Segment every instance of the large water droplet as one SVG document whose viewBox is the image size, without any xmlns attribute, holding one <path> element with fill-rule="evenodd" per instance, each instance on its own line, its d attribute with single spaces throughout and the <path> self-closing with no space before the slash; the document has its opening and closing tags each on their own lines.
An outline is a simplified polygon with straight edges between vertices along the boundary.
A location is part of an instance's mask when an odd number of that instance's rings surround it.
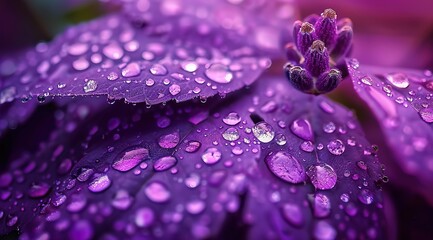
<svg viewBox="0 0 433 240">
<path fill-rule="evenodd" d="M 177 146 L 180 140 L 180 137 L 179 132 L 176 131 L 176 132 L 170 134 L 164 135 L 159 138 L 158 143 L 160 147 L 168 149 L 173 148 Z"/>
<path fill-rule="evenodd" d="M 337 139 L 335 140 L 333 140 L 328 143 L 327 147 L 330 153 L 334 154 L 335 155 L 339 155 L 343 154 L 345 150 L 345 146 L 343 142 L 341 140 Z"/>
<path fill-rule="evenodd" d="M 129 63 L 122 71 L 121 73 L 123 77 L 133 77 L 138 76 L 141 72 L 140 65 L 138 63 L 134 62 L 133 63 Z"/>
<path fill-rule="evenodd" d="M 145 195 L 152 201 L 158 203 L 162 203 L 167 201 L 170 199 L 171 193 L 170 193 L 165 185 L 159 182 L 153 182 L 149 184 L 148 184 L 145 189 Z"/>
<path fill-rule="evenodd" d="M 97 177 L 89 184 L 88 189 L 92 192 L 101 192 L 105 190 L 111 185 L 111 181 L 107 175 L 105 174 L 104 174 Z"/>
<path fill-rule="evenodd" d="M 230 113 L 222 119 L 223 122 L 228 125 L 233 126 L 237 124 L 241 121 L 241 118 L 238 113 L 234 112 L 232 112 Z"/>
<path fill-rule="evenodd" d="M 433 107 L 427 107 L 429 108 L 424 108 L 419 111 L 419 114 L 424 121 L 428 123 L 432 123 L 433 121 Z"/>
<path fill-rule="evenodd" d="M 230 141 L 234 141 L 238 140 L 240 136 L 238 130 L 235 128 L 233 127 L 229 127 L 231 128 L 226 129 L 222 135 L 225 140 Z"/>
<path fill-rule="evenodd" d="M 277 152 L 276 154 L 272 154 L 267 156 L 265 160 L 268 167 L 273 174 L 283 180 L 292 183 L 302 183 L 305 179 L 305 170 L 299 162 L 295 157 L 286 152 Z"/>
<path fill-rule="evenodd" d="M 153 167 L 155 171 L 164 171 L 169 169 L 175 165 L 176 165 L 177 161 L 177 160 L 175 157 L 171 156 L 164 156 L 166 157 L 162 157 L 156 160 Z"/>
<path fill-rule="evenodd" d="M 124 172 L 128 171 L 135 167 L 141 162 L 146 159 L 149 158 L 149 153 L 148 149 L 143 148 L 139 148 L 137 149 L 131 150 L 124 153 L 122 157 L 114 162 L 112 166 L 115 169 L 119 171 Z"/>
<path fill-rule="evenodd" d="M 312 183 L 315 187 L 317 189 L 323 190 L 332 189 L 335 185 L 337 181 L 337 176 L 335 172 L 332 167 L 327 164 L 323 163 L 315 165 L 309 167 L 307 171 L 307 175 L 308 175 Z"/>
<path fill-rule="evenodd" d="M 274 138 L 275 137 L 275 133 L 273 127 L 269 124 L 265 122 L 260 122 L 256 124 L 255 124 L 253 128 L 252 129 L 254 135 L 260 142 L 267 143 L 271 142 Z"/>
<path fill-rule="evenodd" d="M 97 82 L 94 80 L 88 80 L 84 85 L 83 89 L 85 93 L 92 92 L 96 90 L 98 85 L 97 86 Z"/>
<path fill-rule="evenodd" d="M 410 83 L 408 78 L 406 74 L 402 73 L 392 73 L 386 75 L 386 79 L 393 85 L 398 88 L 406 88 L 408 87 Z"/>
<path fill-rule="evenodd" d="M 233 74 L 232 73 L 226 65 L 219 63 L 215 63 L 213 64 L 212 64 L 206 69 L 205 74 L 209 79 L 215 82 L 219 83 L 223 83 L 223 84 L 231 82 L 233 78 Z"/>
<path fill-rule="evenodd" d="M 312 141 L 313 139 L 313 133 L 310 122 L 308 120 L 301 118 L 293 121 L 291 125 L 291 131 L 297 136 L 303 139 L 308 141 Z"/>
<path fill-rule="evenodd" d="M 211 147 L 211 148 L 206 149 L 204 153 L 203 153 L 201 157 L 204 163 L 205 162 L 207 164 L 214 164 L 218 162 L 221 158 L 221 152 L 216 148 Z"/>
<path fill-rule="evenodd" d="M 159 64 L 154 64 L 149 70 L 151 74 L 155 75 L 156 76 L 162 76 L 167 74 L 168 72 L 168 71 L 163 65 Z"/>
</svg>

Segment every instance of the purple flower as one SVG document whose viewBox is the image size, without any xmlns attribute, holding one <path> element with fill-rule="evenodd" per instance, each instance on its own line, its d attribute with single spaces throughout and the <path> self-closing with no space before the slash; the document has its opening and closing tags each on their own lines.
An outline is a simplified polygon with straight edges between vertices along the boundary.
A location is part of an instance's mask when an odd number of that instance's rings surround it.
<svg viewBox="0 0 433 240">
<path fill-rule="evenodd" d="M 338 19 L 335 10 L 327 9 L 319 16 L 313 15 L 301 21 L 294 22 L 291 2 L 170 0 L 158 1 L 112 1 L 103 3 L 117 5 L 123 10 L 70 28 L 49 43 L 42 43 L 24 53 L 0 57 L 0 141 L 5 148 L 0 175 L 0 236 L 25 239 L 127 239 L 383 239 L 388 237 L 384 206 L 381 185 L 389 180 L 377 156 L 377 148 L 368 142 L 352 111 L 324 96 L 313 96 L 333 91 L 347 75 L 352 81 L 357 94 L 363 99 L 378 118 L 389 148 L 396 152 L 396 165 L 427 186 L 431 183 L 431 156 L 433 109 L 431 72 L 367 67 L 347 57 L 351 50 L 352 26 L 348 19 Z M 284 67 L 279 60 L 285 57 L 288 62 Z"/>
</svg>

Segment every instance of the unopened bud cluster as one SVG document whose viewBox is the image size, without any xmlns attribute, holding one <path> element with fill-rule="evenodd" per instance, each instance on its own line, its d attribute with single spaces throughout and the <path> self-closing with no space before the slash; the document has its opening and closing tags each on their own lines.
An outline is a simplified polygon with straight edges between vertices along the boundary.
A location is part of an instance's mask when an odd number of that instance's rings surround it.
<svg viewBox="0 0 433 240">
<path fill-rule="evenodd" d="M 335 11 L 331 9 L 326 9 L 320 16 L 312 15 L 306 18 L 304 22 L 298 21 L 294 22 L 294 39 L 295 43 L 290 43 L 286 45 L 286 55 L 289 62 L 285 65 L 284 70 L 291 84 L 297 89 L 304 92 L 316 95 L 329 92 L 336 88 L 343 78 L 342 74 L 337 65 L 350 51 L 353 33 L 350 19 L 344 19 L 337 21 L 337 16 Z"/>
</svg>

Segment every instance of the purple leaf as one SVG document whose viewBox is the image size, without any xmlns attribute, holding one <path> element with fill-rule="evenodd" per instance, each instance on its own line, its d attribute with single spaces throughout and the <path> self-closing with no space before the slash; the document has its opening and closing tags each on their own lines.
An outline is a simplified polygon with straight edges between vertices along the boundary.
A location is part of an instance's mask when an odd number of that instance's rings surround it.
<svg viewBox="0 0 433 240">
<path fill-rule="evenodd" d="M 49 44 L 39 44 L 35 50 L 27 52 L 21 59 L 3 60 L 0 64 L 3 67 L 0 92 L 2 97 L 1 102 L 9 101 L 15 98 L 27 98 L 33 96 L 43 97 L 52 96 L 107 95 L 110 101 L 122 98 L 129 102 L 144 102 L 151 105 L 171 100 L 182 101 L 197 97 L 205 98 L 218 94 L 225 94 L 251 84 L 270 63 L 269 59 L 259 56 L 255 48 L 244 44 L 239 36 L 230 36 L 222 31 L 218 31 L 210 25 L 188 20 L 166 24 L 170 29 L 150 27 L 139 28 L 123 16 L 113 15 L 70 28 Z M 15 93 L 4 99 L 5 91 Z"/>
<path fill-rule="evenodd" d="M 322 97 L 309 96 L 294 90 L 285 79 L 263 78 L 250 88 L 228 97 L 223 102 L 210 100 L 206 105 L 195 103 L 162 106 L 148 110 L 144 104 L 130 105 L 97 105 L 97 101 L 84 122 L 77 118 L 80 104 L 71 103 L 65 106 L 71 119 L 63 122 L 74 122 L 77 130 L 67 132 L 65 126 L 60 126 L 47 147 L 31 158 L 12 161 L 6 173 L 0 176 L 6 180 L 0 189 L 10 194 L 0 204 L 2 210 L 1 233 L 6 233 L 17 227 L 21 229 L 23 239 L 62 234 L 69 239 L 162 238 L 235 238 L 264 239 L 287 238 L 305 239 L 362 238 L 384 238 L 381 195 L 374 183 L 382 179 L 382 171 L 374 155 L 367 151 L 370 147 L 352 113 Z M 30 169 L 29 164 L 37 166 Z"/>
<path fill-rule="evenodd" d="M 391 68 L 383 68 L 359 66 L 359 63 L 353 59 L 348 61 L 349 72 L 356 90 L 359 95 L 367 104 L 377 118 L 386 140 L 391 150 L 390 154 L 396 159 L 397 163 L 403 172 L 408 175 L 415 181 L 417 185 L 421 184 L 419 189 L 432 200 L 431 191 L 427 190 L 433 182 L 433 149 L 429 146 L 433 146 L 433 80 L 431 71 L 426 71 Z M 395 177 L 407 182 L 407 178 L 402 178 L 401 175 Z"/>
</svg>

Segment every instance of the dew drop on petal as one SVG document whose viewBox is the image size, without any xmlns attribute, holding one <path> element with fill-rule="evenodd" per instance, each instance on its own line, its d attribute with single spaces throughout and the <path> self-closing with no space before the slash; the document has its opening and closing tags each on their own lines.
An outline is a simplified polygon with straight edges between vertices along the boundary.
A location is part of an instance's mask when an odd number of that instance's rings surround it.
<svg viewBox="0 0 433 240">
<path fill-rule="evenodd" d="M 89 61 L 88 61 L 83 57 L 80 58 L 72 62 L 72 66 L 75 70 L 80 71 L 86 70 L 90 65 Z"/>
<path fill-rule="evenodd" d="M 38 184 L 35 184 L 31 186 L 28 192 L 29 196 L 32 198 L 39 198 L 43 197 L 49 192 L 50 188 L 50 186 L 46 183 L 42 183 Z"/>
<path fill-rule="evenodd" d="M 360 81 L 364 84 L 370 86 L 372 86 L 373 82 L 373 81 L 370 77 L 366 76 L 362 78 L 361 79 Z"/>
<path fill-rule="evenodd" d="M 310 141 L 306 141 L 302 142 L 300 146 L 301 150 L 305 151 L 306 152 L 313 152 L 314 150 L 314 144 Z"/>
<path fill-rule="evenodd" d="M 333 133 L 335 131 L 336 127 L 334 123 L 332 122 L 330 122 L 326 124 L 323 127 L 323 131 L 326 133 Z"/>
<path fill-rule="evenodd" d="M 111 81 L 117 80 L 119 78 L 118 74 L 114 72 L 110 72 L 107 76 L 107 79 Z"/>
<path fill-rule="evenodd" d="M 368 205 L 372 203 L 373 203 L 374 198 L 372 193 L 371 191 L 367 189 L 363 189 L 359 195 L 358 194 L 358 199 L 364 204 Z"/>
<path fill-rule="evenodd" d="M 171 156 L 164 156 L 166 157 L 162 157 L 156 160 L 153 167 L 155 171 L 164 171 L 169 169 L 175 165 L 176 165 L 177 161 L 177 160 L 175 157 Z"/>
<path fill-rule="evenodd" d="M 331 211 L 331 203 L 329 199 L 326 195 L 319 193 L 315 194 L 315 195 L 312 203 L 314 216 L 320 218 L 328 217 Z"/>
<path fill-rule="evenodd" d="M 392 73 L 386 75 L 386 79 L 393 85 L 398 88 L 406 88 L 408 87 L 410 83 L 408 78 L 406 74 L 402 73 Z"/>
<path fill-rule="evenodd" d="M 304 225 L 305 220 L 302 212 L 299 206 L 297 205 L 287 203 L 282 206 L 282 213 L 285 220 L 290 224 L 296 227 L 300 227 L 303 225 Z"/>
<path fill-rule="evenodd" d="M 268 155 L 265 160 L 265 161 L 270 171 L 276 176 L 285 181 L 292 183 L 299 183 L 305 181 L 305 170 L 296 158 L 288 153 L 280 151 L 274 154 Z"/>
<path fill-rule="evenodd" d="M 185 146 L 185 151 L 189 153 L 193 153 L 197 151 L 201 147 L 201 143 L 197 141 L 188 141 L 186 147 Z"/>
<path fill-rule="evenodd" d="M 88 188 L 91 192 L 95 192 L 95 193 L 104 191 L 105 190 L 111 185 L 111 181 L 107 175 L 106 174 L 102 174 L 94 179 L 88 186 Z"/>
<path fill-rule="evenodd" d="M 287 140 L 284 134 L 279 133 L 279 134 L 276 135 L 275 140 L 276 138 L 276 143 L 281 146 L 285 145 L 287 142 Z"/>
<path fill-rule="evenodd" d="M 163 65 L 159 64 L 154 64 L 149 70 L 151 74 L 155 75 L 156 76 L 162 76 L 167 74 L 168 72 L 168 71 Z"/>
<path fill-rule="evenodd" d="M 115 195 L 113 200 L 112 201 L 112 206 L 120 210 L 124 210 L 127 209 L 131 206 L 133 199 L 131 195 L 125 190 L 118 190 Z"/>
<path fill-rule="evenodd" d="M 238 130 L 236 128 L 232 127 L 231 127 L 227 129 L 223 132 L 223 134 L 222 135 L 225 140 L 230 141 L 234 141 L 238 140 L 240 136 Z"/>
<path fill-rule="evenodd" d="M 223 122 L 228 125 L 233 126 L 238 124 L 241 120 L 241 118 L 238 113 L 234 112 L 232 112 L 230 113 L 222 119 Z"/>
<path fill-rule="evenodd" d="M 153 224 L 155 216 L 154 217 L 154 213 L 151 208 L 143 207 L 145 208 L 141 208 L 136 211 L 135 220 L 135 224 L 139 227 L 148 227 Z"/>
<path fill-rule="evenodd" d="M 336 239 L 337 235 L 337 233 L 335 229 L 327 222 L 322 220 L 323 221 L 318 221 L 314 227 L 314 239 L 321 240 L 331 240 Z"/>
<path fill-rule="evenodd" d="M 129 63 L 122 71 L 121 73 L 123 77 L 133 77 L 138 76 L 141 72 L 140 65 L 138 63 L 134 62 L 133 63 Z"/>
<path fill-rule="evenodd" d="M 122 172 L 125 172 L 130 170 L 137 166 L 139 163 L 148 158 L 149 158 L 149 153 L 148 149 L 144 148 L 137 148 L 139 149 L 129 150 L 131 151 L 126 151 L 120 159 L 115 160 L 112 166 L 115 169 Z"/>
<path fill-rule="evenodd" d="M 419 111 L 419 114 L 424 121 L 428 123 L 433 123 L 433 107 L 427 107 L 429 108 L 424 108 Z"/>
<path fill-rule="evenodd" d="M 185 185 L 189 188 L 195 188 L 199 186 L 201 180 L 200 176 L 194 173 L 190 174 L 186 179 L 185 177 Z"/>
<path fill-rule="evenodd" d="M 221 152 L 216 148 L 213 147 L 206 149 L 204 153 L 203 153 L 201 157 L 204 163 L 209 164 L 209 165 L 216 164 L 221 158 Z"/>
<path fill-rule="evenodd" d="M 328 148 L 329 152 L 335 155 L 339 155 L 343 154 L 345 150 L 345 146 L 343 142 L 340 140 L 338 139 L 330 141 L 327 145 L 327 150 Z"/>
<path fill-rule="evenodd" d="M 88 80 L 85 84 L 83 88 L 85 93 L 92 92 L 96 90 L 98 85 L 97 86 L 97 82 L 94 80 Z"/>
<path fill-rule="evenodd" d="M 173 148 L 177 146 L 180 140 L 180 137 L 179 132 L 176 131 L 176 132 L 170 134 L 164 135 L 159 138 L 158 143 L 160 147 L 168 149 Z"/>
<path fill-rule="evenodd" d="M 324 190 L 332 189 L 335 185 L 337 181 L 337 176 L 333 168 L 327 164 L 323 163 L 315 165 L 311 166 L 310 166 L 306 172 L 315 188 L 317 189 Z"/>
<path fill-rule="evenodd" d="M 182 69 L 188 72 L 195 72 L 198 68 L 198 64 L 194 61 L 184 61 L 180 63 L 182 64 L 181 65 Z"/>
<path fill-rule="evenodd" d="M 114 60 L 117 60 L 123 57 L 124 53 L 121 47 L 116 43 L 111 43 L 103 48 L 103 54 L 107 57 Z"/>
<path fill-rule="evenodd" d="M 308 120 L 301 118 L 293 121 L 290 128 L 291 128 L 291 130 L 294 134 L 302 139 L 309 141 L 313 141 L 313 133 L 310 122 Z"/>
<path fill-rule="evenodd" d="M 84 43 L 76 43 L 68 47 L 68 52 L 70 55 L 77 56 L 84 54 L 88 49 L 88 45 Z"/>
<path fill-rule="evenodd" d="M 206 205 L 204 201 L 200 200 L 195 200 L 188 202 L 186 205 L 186 210 L 191 214 L 196 215 L 201 213 L 205 209 Z"/>
<path fill-rule="evenodd" d="M 265 122 L 260 122 L 256 124 L 255 124 L 253 128 L 252 129 L 254 135 L 260 142 L 264 143 L 268 143 L 272 141 L 274 139 L 275 135 L 274 129 L 273 129 L 271 125 Z"/>
<path fill-rule="evenodd" d="M 172 96 L 178 95 L 181 91 L 181 87 L 177 84 L 174 84 L 169 87 L 169 91 Z"/>
<path fill-rule="evenodd" d="M 223 84 L 231 82 L 233 78 L 233 74 L 226 65 L 225 65 L 221 63 L 215 63 L 213 64 L 212 64 L 206 69 L 205 74 L 209 79 L 215 82 L 219 83 L 223 83 Z"/>
<path fill-rule="evenodd" d="M 171 195 L 171 194 L 165 185 L 159 182 L 153 182 L 149 184 L 148 184 L 145 189 L 144 191 L 146 196 L 152 201 L 158 203 L 163 203 L 169 200 Z"/>
</svg>

